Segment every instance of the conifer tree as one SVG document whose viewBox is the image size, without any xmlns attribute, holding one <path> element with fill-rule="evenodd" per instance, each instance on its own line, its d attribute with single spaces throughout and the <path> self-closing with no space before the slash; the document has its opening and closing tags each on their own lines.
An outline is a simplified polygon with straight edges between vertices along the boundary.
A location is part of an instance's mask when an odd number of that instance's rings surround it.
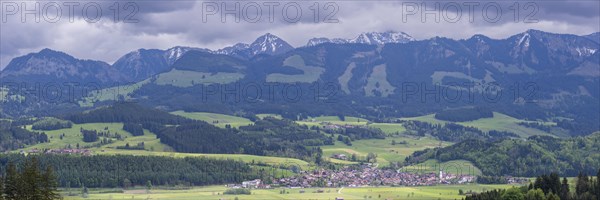
<svg viewBox="0 0 600 200">
<path fill-rule="evenodd" d="M 587 175 L 584 174 L 580 172 L 578 176 L 577 175 L 576 190 L 576 195 L 581 195 L 587 192 L 588 192 L 588 183 L 589 183 Z"/>
<path fill-rule="evenodd" d="M 54 174 L 53 170 L 51 166 L 47 166 L 45 171 L 44 172 L 41 176 L 42 180 L 41 181 L 41 195 L 43 200 L 47 200 L 60 199 L 60 195 L 57 192 L 57 186 L 58 188 L 57 180 Z"/>
<path fill-rule="evenodd" d="M 10 200 L 14 200 L 21 199 L 22 192 L 22 185 L 19 173 L 17 171 L 16 166 L 13 162 L 9 162 L 6 169 L 6 175 L 4 183 L 5 185 L 4 193 L 5 195 L 5 199 Z"/>
<path fill-rule="evenodd" d="M 560 199 L 563 200 L 569 200 L 570 198 L 569 193 L 570 191 L 568 181 L 565 176 L 562 181 L 561 188 Z"/>
<path fill-rule="evenodd" d="M 42 199 L 40 183 L 41 183 L 41 177 L 39 171 L 39 165 L 38 161 L 36 157 L 32 157 L 25 160 L 21 176 L 22 182 L 23 180 L 24 199 Z"/>
<path fill-rule="evenodd" d="M 0 177 L 0 200 L 4 200 L 4 181 L 3 177 Z"/>
</svg>

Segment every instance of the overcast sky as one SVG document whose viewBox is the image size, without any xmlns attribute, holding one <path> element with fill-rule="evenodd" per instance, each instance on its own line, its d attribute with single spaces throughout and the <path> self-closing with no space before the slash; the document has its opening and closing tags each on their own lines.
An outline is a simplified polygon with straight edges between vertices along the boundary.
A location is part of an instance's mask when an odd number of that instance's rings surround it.
<svg viewBox="0 0 600 200">
<path fill-rule="evenodd" d="M 0 68 L 5 67 L 12 58 L 48 48 L 65 52 L 78 58 L 100 60 L 111 63 L 128 52 L 141 48 L 152 48 L 165 49 L 175 46 L 187 46 L 217 49 L 240 42 L 250 43 L 257 37 L 268 32 L 277 35 L 296 47 L 304 46 L 309 39 L 315 37 L 330 37 L 353 38 L 362 32 L 381 31 L 402 31 L 419 40 L 439 36 L 461 39 L 468 38 L 475 34 L 483 34 L 493 38 L 505 38 L 529 29 L 536 29 L 549 32 L 584 35 L 600 31 L 600 0 L 578 0 L 526 1 L 460 1 L 359 1 L 353 0 L 337 1 L 300 1 L 296 2 L 256 1 L 193 1 L 187 0 L 165 1 L 158 0 L 136 1 L 132 4 L 126 4 L 132 1 L 84 1 L 75 6 L 72 2 L 39 1 L 40 21 L 36 23 L 34 14 L 25 14 L 22 10 L 34 10 L 35 2 L 29 1 L 25 4 L 19 1 L 0 0 L 2 21 L 0 21 Z M 236 13 L 236 3 L 239 4 L 238 22 L 233 14 L 226 15 L 223 22 L 221 10 Z M 101 18 L 94 19 L 99 15 L 95 10 L 98 6 L 102 11 Z M 122 20 L 133 12 L 132 17 L 125 24 Z M 503 11 L 499 16 L 496 11 L 499 7 Z M 119 20 L 116 24 L 114 18 L 117 12 Z M 58 7 L 61 15 L 57 18 Z M 318 19 L 314 18 L 317 9 Z M 436 22 L 436 14 L 440 19 Z M 299 8 L 302 14 L 298 15 Z"/>
</svg>

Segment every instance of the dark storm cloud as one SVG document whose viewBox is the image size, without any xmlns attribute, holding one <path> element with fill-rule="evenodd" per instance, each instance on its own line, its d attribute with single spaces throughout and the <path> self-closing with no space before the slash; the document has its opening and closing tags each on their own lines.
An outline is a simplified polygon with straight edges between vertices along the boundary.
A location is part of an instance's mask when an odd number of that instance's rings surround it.
<svg viewBox="0 0 600 200">
<path fill-rule="evenodd" d="M 554 15 L 563 14 L 580 17 L 596 17 L 600 16 L 600 1 L 592 0 L 564 0 L 562 1 L 552 1 L 536 2 L 541 5 L 541 10 L 545 12 L 546 16 L 550 18 Z"/>
<path fill-rule="evenodd" d="M 471 14 L 469 10 L 469 6 L 473 6 L 475 19 L 472 23 L 479 26 L 495 26 L 506 23 L 522 22 L 527 19 L 536 20 L 550 20 L 576 24 L 583 23 L 589 23 L 589 19 L 596 19 L 600 17 L 600 1 L 594 0 L 557 0 L 541 1 L 517 0 L 487 1 L 450 1 L 420 0 L 397 2 L 397 7 L 405 9 L 407 5 L 417 5 L 417 19 L 421 19 L 423 10 L 439 10 L 443 17 L 447 12 L 449 16 L 454 17 L 457 10 L 453 5 L 460 5 L 460 12 L 463 16 L 462 20 L 468 20 L 467 15 Z M 497 13 L 495 8 L 501 8 L 501 16 L 498 21 L 486 20 L 481 17 L 487 15 L 493 18 Z M 489 6 L 486 11 L 485 6 Z M 405 10 L 398 10 L 401 12 Z"/>
</svg>

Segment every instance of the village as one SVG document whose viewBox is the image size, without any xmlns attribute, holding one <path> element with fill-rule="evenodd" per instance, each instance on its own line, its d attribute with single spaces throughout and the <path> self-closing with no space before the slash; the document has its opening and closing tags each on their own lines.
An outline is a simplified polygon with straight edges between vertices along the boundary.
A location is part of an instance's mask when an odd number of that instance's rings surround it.
<svg viewBox="0 0 600 200">
<path fill-rule="evenodd" d="M 390 169 L 381 169 L 371 165 L 364 165 L 357 168 L 346 166 L 337 170 L 322 169 L 311 171 L 304 171 L 292 177 L 273 179 L 267 183 L 259 179 L 245 181 L 240 184 L 227 185 L 228 187 L 235 188 L 262 189 L 267 189 L 279 187 L 296 188 L 327 187 L 357 187 L 380 186 L 428 186 L 442 184 L 460 184 L 475 183 L 476 176 L 463 174 L 463 175 L 446 173 L 442 171 L 438 173 L 416 173 L 402 172 Z"/>
<path fill-rule="evenodd" d="M 82 149 L 76 148 L 78 149 L 70 148 L 65 148 L 63 149 L 49 149 L 45 150 L 35 149 L 26 150 L 28 151 L 22 150 L 19 152 L 22 154 L 76 154 L 81 155 L 88 156 L 92 155 L 92 152 L 88 149 Z"/>
</svg>

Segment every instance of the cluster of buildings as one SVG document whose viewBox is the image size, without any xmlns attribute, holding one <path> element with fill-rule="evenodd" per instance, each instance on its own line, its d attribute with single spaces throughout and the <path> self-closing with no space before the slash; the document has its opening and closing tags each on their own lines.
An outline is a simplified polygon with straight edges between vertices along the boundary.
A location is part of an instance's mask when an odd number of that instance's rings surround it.
<svg viewBox="0 0 600 200">
<path fill-rule="evenodd" d="M 286 178 L 282 178 L 274 181 L 274 184 L 291 187 L 313 187 L 317 186 L 328 187 L 339 187 L 343 186 L 350 187 L 377 186 L 383 185 L 392 186 L 423 186 L 441 184 L 461 184 L 475 182 L 475 176 L 469 175 L 459 175 L 439 172 L 441 174 L 431 173 L 424 173 L 420 174 L 416 173 L 399 172 L 391 169 L 381 169 L 374 167 L 363 167 L 359 169 L 355 169 L 348 167 L 339 170 L 319 170 L 311 172 L 304 172 L 294 177 Z"/>
<path fill-rule="evenodd" d="M 271 188 L 271 186 L 298 188 L 323 187 L 354 187 L 377 186 L 425 186 L 441 184 L 463 184 L 475 182 L 476 177 L 472 175 L 461 175 L 439 172 L 441 173 L 417 173 L 401 172 L 389 169 L 380 169 L 376 167 L 368 166 L 357 168 L 345 167 L 338 170 L 328 170 L 324 169 L 307 172 L 302 172 L 296 176 L 276 179 L 273 178 L 272 185 L 265 185 L 259 179 L 251 181 L 246 181 L 236 186 L 246 188 Z"/>
<path fill-rule="evenodd" d="M 330 157 L 332 158 L 342 160 L 348 160 L 348 156 L 346 154 L 340 153 L 342 154 L 334 154 Z"/>
<path fill-rule="evenodd" d="M 329 122 L 321 122 L 320 124 L 322 125 L 324 129 L 333 129 L 331 130 L 346 128 L 352 128 L 359 127 L 361 126 L 349 125 L 347 124 L 343 125 L 333 124 Z"/>
<path fill-rule="evenodd" d="M 270 189 L 272 185 L 266 184 L 260 179 L 256 179 L 254 180 L 244 181 L 240 184 L 231 184 L 227 185 L 227 187 L 234 188 L 239 188 L 256 189 Z"/>
<path fill-rule="evenodd" d="M 21 153 L 34 154 L 43 154 L 41 153 L 48 154 L 76 154 L 88 156 L 92 154 L 92 152 L 88 149 L 72 149 L 68 148 L 66 149 L 50 149 L 46 150 L 32 149 L 25 151 L 21 150 Z"/>
</svg>

